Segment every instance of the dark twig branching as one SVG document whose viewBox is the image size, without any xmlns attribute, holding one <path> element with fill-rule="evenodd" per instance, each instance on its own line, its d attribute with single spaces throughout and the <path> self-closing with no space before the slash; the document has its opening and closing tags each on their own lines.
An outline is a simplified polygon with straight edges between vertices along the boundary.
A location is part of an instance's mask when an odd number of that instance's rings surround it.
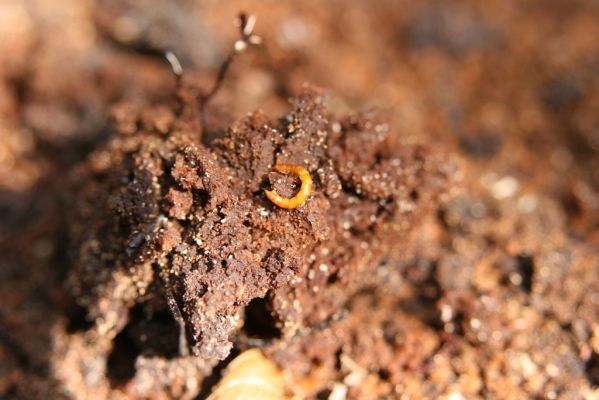
<svg viewBox="0 0 599 400">
<path fill-rule="evenodd" d="M 251 45 L 257 45 L 261 43 L 261 38 L 253 33 L 256 20 L 255 16 L 251 15 L 247 16 L 243 13 L 238 16 L 237 23 L 240 30 L 240 34 L 241 38 L 234 43 L 233 49 L 221 65 L 219 69 L 217 77 L 213 86 L 210 91 L 200 96 L 202 103 L 206 104 L 219 90 L 231 64 L 238 54 L 242 53 L 244 51 Z"/>
<path fill-rule="evenodd" d="M 234 59 L 251 45 L 259 45 L 262 41 L 261 37 L 253 33 L 253 31 L 257 18 L 253 15 L 248 15 L 241 13 L 237 18 L 236 23 L 239 28 L 240 38 L 234 43 L 233 48 L 220 66 L 215 81 L 209 91 L 205 92 L 200 92 L 197 98 L 199 104 L 202 132 L 206 132 L 207 123 L 206 122 L 206 111 L 208 102 L 214 97 L 221 87 L 228 71 Z M 164 54 L 167 61 L 168 61 L 175 76 L 177 91 L 182 87 L 182 80 L 183 70 L 178 59 L 172 52 L 169 51 Z"/>
</svg>

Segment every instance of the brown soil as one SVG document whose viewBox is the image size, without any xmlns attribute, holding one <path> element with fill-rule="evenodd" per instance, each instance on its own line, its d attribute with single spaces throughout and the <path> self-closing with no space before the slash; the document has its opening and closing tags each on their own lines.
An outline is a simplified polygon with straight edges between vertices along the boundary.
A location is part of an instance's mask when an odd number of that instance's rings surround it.
<svg viewBox="0 0 599 400">
<path fill-rule="evenodd" d="M 413 3 L 351 1 L 259 2 L 145 1 L 5 0 L 0 3 L 0 54 L 0 96 L 0 398 L 205 398 L 231 359 L 242 350 L 258 346 L 288 374 L 288 391 L 311 398 L 448 398 L 514 398 L 587 399 L 599 397 L 599 43 L 599 5 L 588 1 L 428 1 Z M 209 87 L 237 36 L 231 21 L 242 8 L 259 16 L 256 31 L 265 41 L 236 60 L 206 112 L 207 125 L 200 124 L 194 93 Z M 309 169 L 315 185 L 306 203 L 290 211 L 275 206 L 263 195 L 266 188 L 290 197 L 298 190 L 298 179 L 273 172 L 274 164 L 294 163 Z M 181 58 L 186 71 L 183 87 L 176 93 L 173 75 L 160 54 L 171 49 Z"/>
</svg>

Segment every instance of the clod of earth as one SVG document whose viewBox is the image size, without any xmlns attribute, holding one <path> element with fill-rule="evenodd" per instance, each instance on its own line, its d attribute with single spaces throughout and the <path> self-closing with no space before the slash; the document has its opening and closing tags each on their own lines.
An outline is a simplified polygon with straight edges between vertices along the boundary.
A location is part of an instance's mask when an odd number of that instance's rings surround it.
<svg viewBox="0 0 599 400">
<path fill-rule="evenodd" d="M 115 124 L 117 131 L 107 144 L 93 153 L 74 175 L 75 194 L 71 226 L 73 265 L 68 281 L 77 300 L 84 306 L 102 334 L 114 336 L 131 320 L 131 308 L 141 307 L 147 315 L 170 310 L 179 323 L 181 335 L 172 335 L 184 355 L 188 342 L 193 354 L 206 359 L 224 359 L 230 353 L 235 335 L 253 322 L 245 309 L 252 300 L 262 299 L 276 337 L 291 338 L 333 318 L 355 292 L 372 283 L 373 272 L 393 245 L 397 247 L 445 189 L 451 168 L 421 146 L 402 146 L 394 150 L 388 143 L 388 127 L 371 114 L 353 114 L 339 119 L 328 113 L 322 92 L 308 86 L 291 103 L 291 111 L 283 118 L 274 120 L 259 111 L 232 125 L 223 136 L 205 145 L 195 123 L 183 113 L 178 118 L 173 110 L 165 128 L 163 114 L 153 119 L 146 114 L 136 130 L 119 130 L 119 120 Z M 287 203 L 274 205 L 262 193 L 270 186 L 280 196 L 293 198 Z M 293 199 L 297 183 L 295 178 L 271 172 L 297 172 L 303 184 L 299 194 Z M 281 165 L 302 165 L 302 169 L 283 170 Z M 127 121 L 140 121 L 142 116 L 127 114 Z M 303 205 L 292 212 L 279 207 L 290 206 Z"/>
</svg>

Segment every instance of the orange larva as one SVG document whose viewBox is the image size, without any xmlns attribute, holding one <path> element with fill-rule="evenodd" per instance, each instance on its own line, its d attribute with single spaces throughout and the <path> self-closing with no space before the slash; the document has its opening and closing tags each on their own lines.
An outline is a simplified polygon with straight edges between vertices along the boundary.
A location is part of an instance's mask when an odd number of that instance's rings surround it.
<svg viewBox="0 0 599 400">
<path fill-rule="evenodd" d="M 297 175 L 301 182 L 301 187 L 297 194 L 293 197 L 289 198 L 281 196 L 274 191 L 265 190 L 266 197 L 276 205 L 282 208 L 289 209 L 293 209 L 299 206 L 305 202 L 310 194 L 312 189 L 312 179 L 310 174 L 307 169 L 301 166 L 297 165 L 282 164 L 274 167 L 274 170 L 280 173 L 288 175 Z"/>
</svg>

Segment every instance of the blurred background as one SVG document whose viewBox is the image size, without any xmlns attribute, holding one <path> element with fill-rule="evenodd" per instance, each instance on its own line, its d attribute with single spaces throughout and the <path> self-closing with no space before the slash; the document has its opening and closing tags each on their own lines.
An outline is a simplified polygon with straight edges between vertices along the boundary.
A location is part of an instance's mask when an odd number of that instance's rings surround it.
<svg viewBox="0 0 599 400">
<path fill-rule="evenodd" d="M 214 108 L 231 120 L 257 108 L 280 115 L 288 99 L 304 81 L 318 85 L 332 92 L 334 109 L 379 107 L 404 141 L 433 141 L 475 160 L 479 165 L 533 184 L 559 197 L 573 219 L 597 207 L 599 134 L 598 130 L 599 4 L 595 0 L 551 1 L 393 1 L 260 1 L 138 0 L 2 0 L 0 12 L 0 189 L 14 194 L 27 192 L 46 174 L 83 157 L 96 141 L 106 136 L 108 107 L 121 99 L 149 104 L 172 96 L 173 79 L 160 54 L 169 49 L 181 59 L 186 71 L 203 75 L 208 83 L 238 35 L 232 21 L 241 10 L 258 16 L 256 31 L 265 41 L 235 63 Z"/>
<path fill-rule="evenodd" d="M 62 319 L 60 289 L 65 272 L 64 219 L 69 212 L 59 205 L 64 176 L 110 135 L 110 108 L 123 100 L 140 107 L 172 99 L 175 79 L 161 55 L 169 49 L 179 57 L 187 74 L 208 87 L 239 33 L 233 23 L 240 10 L 258 16 L 255 32 L 263 38 L 263 45 L 252 48 L 236 60 L 210 108 L 215 120 L 231 122 L 258 108 L 277 118 L 285 112 L 288 99 L 307 81 L 328 90 L 332 112 L 377 109 L 389 123 L 398 143 L 421 143 L 454 158 L 459 165 L 461 189 L 467 193 L 483 192 L 494 202 L 504 201 L 496 215 L 526 214 L 546 206 L 551 212 L 551 218 L 539 217 L 531 252 L 540 251 L 544 234 L 560 236 L 554 243 L 583 243 L 585 250 L 577 258 L 586 262 L 572 282 L 596 283 L 599 214 L 599 0 L 462 0 L 378 0 L 289 1 L 271 0 L 220 1 L 214 0 L 0 0 L 0 268 L 0 396 L 18 393 L 15 382 L 30 375 L 39 377 L 38 387 L 61 386 L 48 377 L 49 354 L 37 359 L 29 356 L 55 340 L 53 322 Z M 492 208 L 486 203 L 469 202 L 463 212 L 472 217 Z M 599 357 L 593 352 L 580 364 L 592 370 L 596 382 Z M 589 327 L 598 310 L 596 297 L 585 310 Z M 507 225 L 517 223 L 509 217 L 495 220 Z M 576 307 L 586 301 L 577 296 Z M 575 320 L 565 318 L 564 326 Z"/>
</svg>

